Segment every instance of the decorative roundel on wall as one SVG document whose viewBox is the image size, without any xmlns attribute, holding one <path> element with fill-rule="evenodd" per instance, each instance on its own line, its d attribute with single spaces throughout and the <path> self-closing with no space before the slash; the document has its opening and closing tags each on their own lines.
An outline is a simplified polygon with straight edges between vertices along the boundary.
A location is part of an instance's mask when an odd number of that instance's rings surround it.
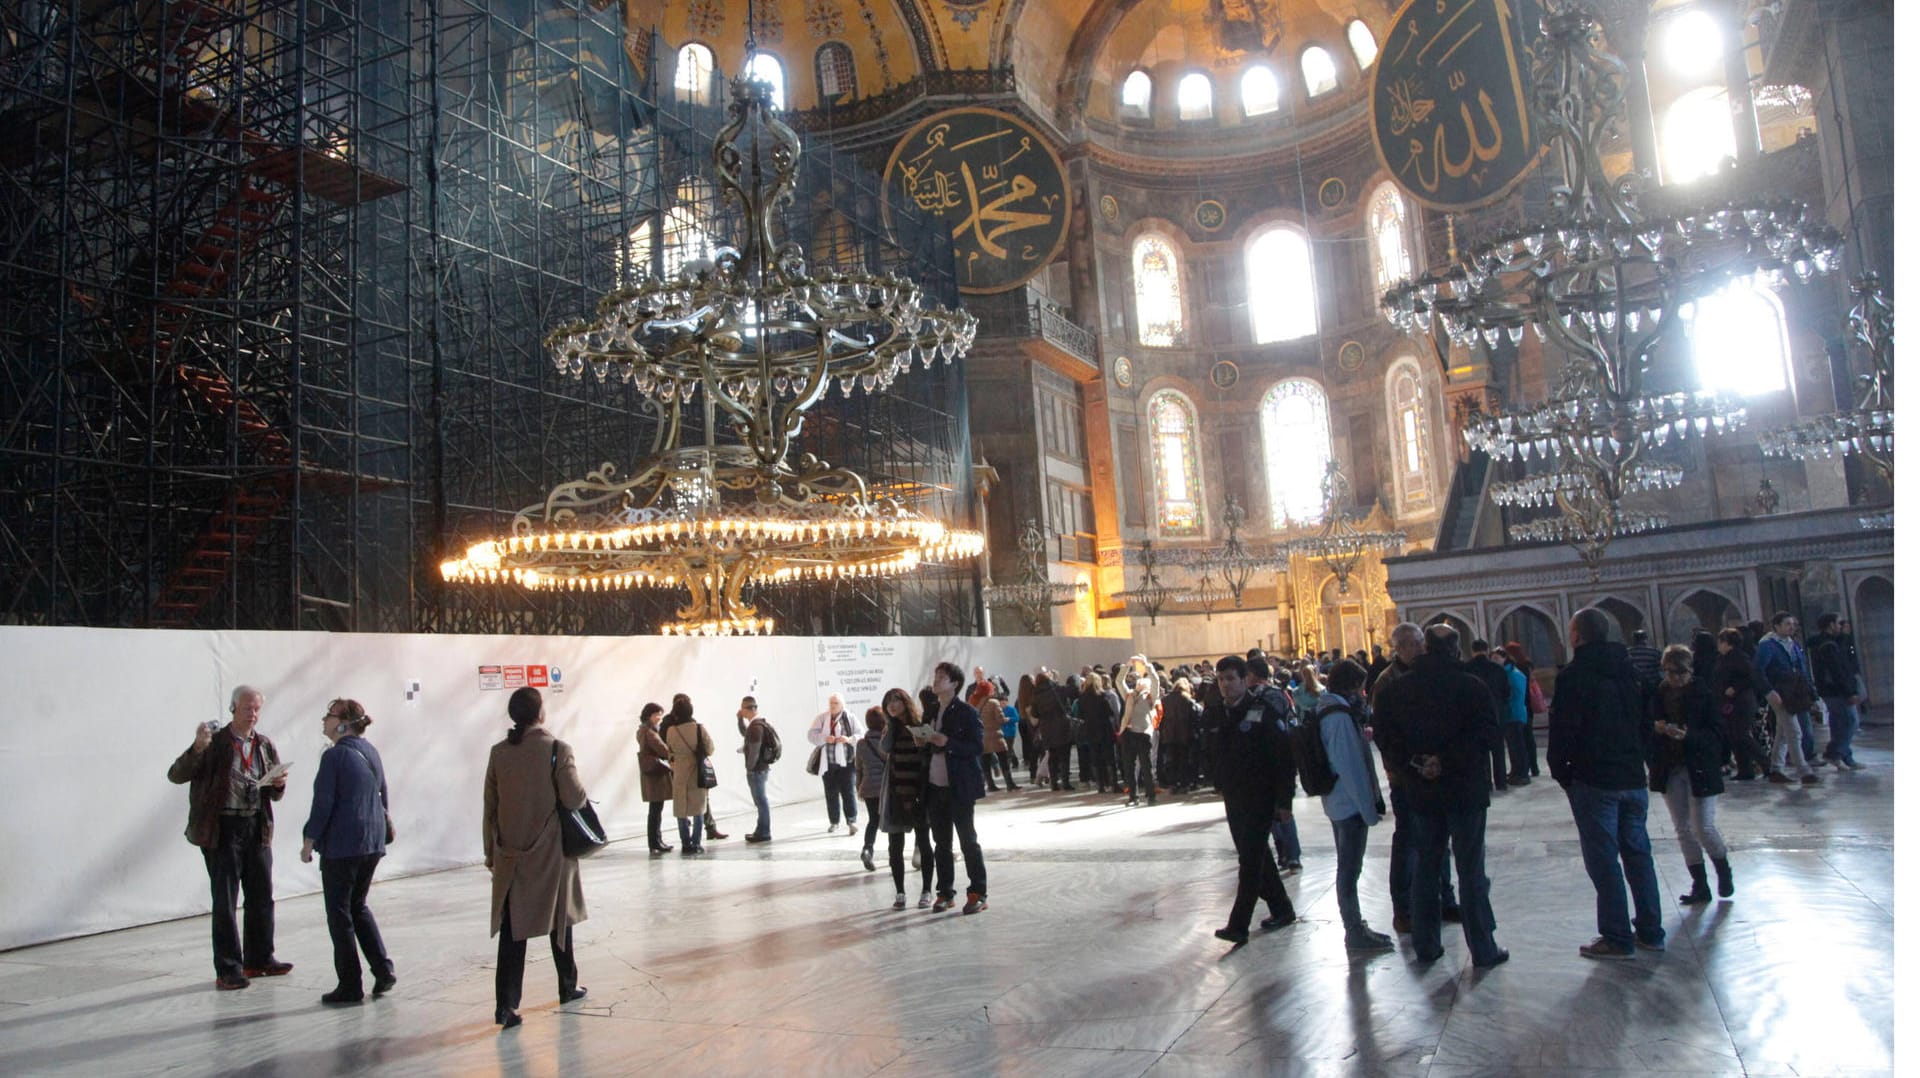
<svg viewBox="0 0 1920 1078">
<path fill-rule="evenodd" d="M 1219 231 L 1226 222 L 1227 213 L 1223 203 L 1214 199 L 1206 199 L 1197 204 L 1193 212 L 1193 218 L 1197 227 L 1206 232 L 1211 233 Z"/>
<path fill-rule="evenodd" d="M 1099 208 L 1102 215 L 1109 222 L 1117 220 L 1119 213 L 1118 201 L 1112 194 L 1105 194 L 1099 200 Z"/>
<path fill-rule="evenodd" d="M 1120 356 L 1115 359 L 1112 368 L 1112 373 L 1115 383 L 1122 388 L 1130 388 L 1133 384 L 1133 370 L 1129 358 L 1125 356 Z"/>
<path fill-rule="evenodd" d="M 1318 191 L 1318 198 L 1320 206 L 1326 210 L 1336 209 L 1346 201 L 1347 195 L 1347 187 L 1343 180 L 1337 177 L 1330 177 L 1321 184 Z"/>
<path fill-rule="evenodd" d="M 1238 382 L 1240 374 L 1237 364 L 1227 360 L 1219 360 L 1212 366 L 1210 373 L 1210 380 L 1215 387 L 1224 390 L 1233 388 Z"/>
<path fill-rule="evenodd" d="M 1337 360 L 1339 367 L 1343 370 L 1350 372 L 1359 370 L 1363 364 L 1365 359 L 1363 347 L 1356 341 L 1349 340 L 1341 345 L 1338 351 Z"/>
</svg>

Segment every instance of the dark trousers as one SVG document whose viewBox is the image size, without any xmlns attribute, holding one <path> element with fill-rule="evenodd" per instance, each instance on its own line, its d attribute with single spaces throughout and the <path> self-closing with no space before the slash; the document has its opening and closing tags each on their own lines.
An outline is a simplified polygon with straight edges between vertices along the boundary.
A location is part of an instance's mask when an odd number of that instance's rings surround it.
<svg viewBox="0 0 1920 1078">
<path fill-rule="evenodd" d="M 933 889 L 934 868 L 934 858 L 928 826 L 924 823 L 916 823 L 912 832 L 916 849 L 920 856 L 920 873 L 923 893 Z M 888 854 L 889 865 L 897 893 L 905 894 L 905 875 L 904 848 L 907 832 L 890 832 Z"/>
<path fill-rule="evenodd" d="M 1227 811 L 1229 829 L 1236 849 L 1238 864 L 1237 888 L 1227 927 L 1238 932 L 1248 930 L 1257 900 L 1265 900 L 1274 916 L 1285 917 L 1294 912 L 1269 845 L 1270 827 L 1272 823 L 1271 800 L 1254 799 L 1253 808 L 1229 804 Z"/>
<path fill-rule="evenodd" d="M 863 850 L 872 850 L 875 844 L 879 823 L 879 797 L 868 797 L 863 799 L 868 811 L 868 820 L 863 841 Z"/>
<path fill-rule="evenodd" d="M 1022 754 L 1029 772 L 1030 785 L 1035 782 L 1042 755 L 1046 752 L 1033 731 L 1030 723 L 1022 721 L 1019 732 Z"/>
<path fill-rule="evenodd" d="M 1154 800 L 1156 792 L 1152 763 L 1152 736 L 1147 733 L 1128 731 L 1122 735 L 1122 776 L 1125 784 L 1130 786 L 1135 797 L 1143 796 L 1150 802 Z"/>
<path fill-rule="evenodd" d="M 968 894 L 985 897 L 987 880 L 983 856 L 977 839 L 974 822 L 974 802 L 955 799 L 950 788 L 929 784 L 927 788 L 929 824 L 933 843 L 933 857 L 936 873 L 936 892 L 939 897 L 952 898 L 955 894 L 954 887 L 955 865 L 953 853 L 954 838 L 957 833 L 968 878 Z"/>
<path fill-rule="evenodd" d="M 661 832 L 664 801 L 653 801 L 648 803 L 648 832 L 650 848 L 658 848 L 665 845 Z"/>
<path fill-rule="evenodd" d="M 496 970 L 496 1010 L 510 1012 L 519 1009 L 522 995 L 527 941 L 512 939 L 509 911 L 511 898 L 503 902 Z M 572 993 L 577 984 L 577 970 L 574 960 L 571 926 L 566 926 L 548 936 L 558 983 L 558 998 L 564 999 Z"/>
<path fill-rule="evenodd" d="M 1506 750 L 1505 738 L 1496 738 L 1489 748 L 1492 781 L 1496 789 L 1505 789 L 1507 785 Z"/>
<path fill-rule="evenodd" d="M 983 754 L 983 764 L 988 790 L 998 789 L 993 782 L 996 764 L 1003 776 L 1008 789 L 1017 789 L 1013 774 L 1013 766 L 1009 752 L 1003 752 Z"/>
<path fill-rule="evenodd" d="M 1538 748 L 1536 734 L 1536 722 L 1535 717 L 1530 711 L 1526 725 L 1525 741 L 1527 770 L 1530 777 L 1538 777 L 1540 773 L 1538 758 Z"/>
<path fill-rule="evenodd" d="M 212 941 L 216 976 L 240 976 L 244 968 L 261 968 L 274 961 L 274 903 L 272 892 L 270 847 L 260 842 L 264 820 L 260 814 L 248 816 L 220 815 L 216 847 L 202 851 L 210 881 L 212 901 Z M 244 894 L 244 936 L 236 922 L 236 907 Z"/>
<path fill-rule="evenodd" d="M 365 901 L 381 854 L 342 858 L 321 857 L 320 864 L 324 907 L 333 948 L 338 988 L 359 991 L 362 983 L 362 970 L 356 946 L 365 953 L 368 970 L 378 979 L 391 974 L 392 966 L 376 922 Z"/>
<path fill-rule="evenodd" d="M 1731 748 L 1739 774 L 1765 776 L 1769 770 L 1767 755 L 1756 734 L 1756 721 L 1752 715 L 1737 713 L 1726 717 L 1725 722 L 1728 731 Z"/>
<path fill-rule="evenodd" d="M 1164 759 L 1160 777 L 1176 792 L 1186 790 L 1192 786 L 1190 755 L 1190 747 L 1186 744 L 1163 740 L 1163 751 Z"/>
<path fill-rule="evenodd" d="M 1389 785 L 1389 795 L 1394 824 L 1390 847 L 1389 872 L 1389 889 L 1394 917 L 1410 916 L 1413 887 L 1413 853 L 1414 836 L 1411 808 L 1402 791 Z M 1458 905 L 1448 864 L 1443 857 L 1439 864 L 1441 904 L 1443 908 L 1452 908 Z"/>
<path fill-rule="evenodd" d="M 858 803 L 855 793 L 853 768 L 848 766 L 823 765 L 821 776 L 825 793 L 830 826 L 837 826 L 841 820 L 843 807 L 845 818 L 850 825 L 858 822 Z"/>
<path fill-rule="evenodd" d="M 1495 925 L 1489 897 L 1489 882 L 1484 872 L 1485 808 L 1477 808 L 1438 812 L 1415 810 L 1412 815 L 1413 840 L 1413 888 L 1411 912 L 1413 942 L 1416 956 L 1428 961 L 1441 954 L 1441 875 L 1450 844 L 1459 881 L 1461 919 L 1472 960 L 1482 964 L 1493 961 L 1499 951 L 1493 935 Z"/>
<path fill-rule="evenodd" d="M 1071 748 L 1066 746 L 1056 746 L 1046 749 L 1051 788 L 1057 790 L 1072 783 L 1071 762 Z"/>
<path fill-rule="evenodd" d="M 1079 781 L 1083 783 L 1094 781 L 1093 758 L 1094 747 L 1088 742 L 1077 742 L 1075 746 L 1078 765 L 1077 769 Z"/>
<path fill-rule="evenodd" d="M 1516 722 L 1506 722 L 1502 724 L 1507 743 L 1509 762 L 1508 779 L 1528 777 L 1527 749 L 1531 739 L 1531 730 L 1527 724 Z"/>
<path fill-rule="evenodd" d="M 1111 738 L 1103 737 L 1089 746 L 1093 777 L 1096 786 L 1102 788 L 1117 788 L 1120 782 L 1117 775 L 1116 744 Z"/>
</svg>

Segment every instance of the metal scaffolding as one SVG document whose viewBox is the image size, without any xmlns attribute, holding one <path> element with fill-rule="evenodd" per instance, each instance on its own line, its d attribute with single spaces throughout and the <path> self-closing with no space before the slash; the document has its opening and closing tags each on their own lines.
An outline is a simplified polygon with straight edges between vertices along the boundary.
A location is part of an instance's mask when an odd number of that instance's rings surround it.
<svg viewBox="0 0 1920 1078">
<path fill-rule="evenodd" d="M 651 631 L 671 597 L 627 594 L 612 602 L 444 587 L 435 570 L 444 553 L 503 529 L 513 512 L 608 459 L 625 469 L 656 445 L 658 413 L 628 386 L 583 384 L 555 371 L 539 344 L 547 329 L 585 313 L 626 274 L 668 268 L 727 238 L 732 216 L 701 182 L 720 109 L 666 101 L 670 71 L 653 80 L 632 65 L 618 13 L 569 0 L 27 0 L 0 8 L 0 176 L 0 622 L 131 626 L 618 634 Z M 970 515 L 965 400 L 957 367 L 906 378 L 889 398 L 830 398 L 809 421 L 802 448 L 853 468 L 956 524 Z M 900 269 L 951 304 L 951 241 L 909 214 L 882 229 L 877 177 L 815 149 L 787 221 L 814 261 Z M 792 632 L 974 632 L 980 622 L 972 569 L 937 569 L 895 582 L 773 592 L 760 599 Z"/>
</svg>

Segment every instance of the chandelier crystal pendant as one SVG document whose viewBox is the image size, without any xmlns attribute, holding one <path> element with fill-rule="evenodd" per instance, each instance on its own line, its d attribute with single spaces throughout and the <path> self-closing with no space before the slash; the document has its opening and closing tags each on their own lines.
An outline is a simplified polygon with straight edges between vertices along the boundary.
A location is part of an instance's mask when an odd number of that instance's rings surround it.
<svg viewBox="0 0 1920 1078">
<path fill-rule="evenodd" d="M 1207 548 L 1184 548 L 1176 552 L 1172 560 L 1202 581 L 1202 588 L 1195 593 L 1195 599 L 1204 603 L 1210 618 L 1212 605 L 1200 597 L 1210 587 L 1224 587 L 1235 608 L 1242 607 L 1245 589 L 1259 573 L 1285 568 L 1288 554 L 1285 550 L 1256 551 L 1245 544 L 1238 533 L 1246 520 L 1246 513 L 1236 496 L 1229 494 L 1222 517 L 1228 536 L 1220 546 Z"/>
<path fill-rule="evenodd" d="M 1012 583 L 991 585 L 982 590 L 983 599 L 989 607 L 1008 608 L 1019 616 L 1031 635 L 1044 635 L 1048 632 L 1051 607 L 1071 604 L 1088 590 L 1085 582 L 1055 583 L 1048 579 L 1045 556 L 1046 538 L 1035 519 L 1028 518 L 1021 536 L 1022 568 L 1020 577 Z"/>
<path fill-rule="evenodd" d="M 1850 282 L 1856 302 L 1848 320 L 1852 339 L 1867 355 L 1870 370 L 1856 379 L 1857 402 L 1851 409 L 1814 417 L 1763 435 L 1760 443 L 1766 455 L 1802 461 L 1857 454 L 1892 486 L 1894 478 L 1893 310 L 1878 274 L 1869 272 Z"/>
<path fill-rule="evenodd" d="M 609 462 L 582 479 L 565 482 L 515 516 L 510 536 L 480 542 L 440 567 L 445 581 L 577 592 L 683 588 L 689 599 L 660 630 L 668 635 L 766 634 L 776 627 L 747 600 L 748 589 L 887 577 L 911 572 L 926 564 L 977 557 L 985 547 L 980 533 L 950 527 L 868 487 L 864 476 L 792 450 L 807 413 L 834 386 L 844 395 L 881 392 L 915 363 L 951 362 L 970 348 L 977 324 L 972 315 L 931 304 L 916 284 L 896 274 L 828 271 L 810 274 L 797 244 L 775 242 L 777 211 L 792 199 L 801 153 L 799 137 L 773 112 L 770 84 L 743 74 L 732 80 L 728 121 L 712 147 L 713 168 L 728 201 L 743 207 L 742 246 L 721 248 L 711 262 L 692 262 L 666 280 L 649 280 L 602 297 L 596 318 L 558 328 L 546 340 L 556 367 L 575 376 L 616 377 L 657 401 L 663 420 L 656 451 L 623 476 Z M 683 445 L 683 414 L 697 403 L 704 415 L 702 441 Z"/>
<path fill-rule="evenodd" d="M 1355 503 L 1351 485 L 1336 461 L 1330 461 L 1322 486 L 1326 516 L 1319 533 L 1291 541 L 1288 545 L 1291 555 L 1324 562 L 1336 577 L 1339 594 L 1348 594 L 1350 575 L 1368 553 L 1398 550 L 1406 544 L 1407 536 L 1404 531 L 1364 530 L 1356 525 L 1363 516 Z"/>
<path fill-rule="evenodd" d="M 1457 349 L 1519 343 L 1528 332 L 1566 357 L 1553 391 L 1545 403 L 1470 422 L 1463 436 L 1470 447 L 1526 469 L 1528 475 L 1492 486 L 1492 497 L 1502 506 L 1558 505 L 1567 523 L 1517 526 L 1515 539 L 1554 538 L 1574 543 L 1593 574 L 1612 538 L 1666 525 L 1660 514 L 1635 512 L 1620 501 L 1631 493 L 1671 489 L 1685 477 L 1680 465 L 1657 460 L 1669 443 L 1735 431 L 1747 421 L 1744 407 L 1705 391 L 1647 392 L 1647 374 L 1654 357 L 1671 352 L 1694 301 L 1738 283 L 1774 287 L 1828 273 L 1839 263 L 1840 235 L 1790 200 L 1746 200 L 1710 205 L 1680 205 L 1683 192 L 1663 187 L 1642 198 L 1634 173 L 1608 181 L 1602 166 L 1602 138 L 1624 115 L 1624 70 L 1617 58 L 1600 50 L 1596 18 L 1577 0 L 1542 0 L 1544 36 L 1534 65 L 1531 115 L 1556 147 L 1566 184 L 1555 191 L 1544 223 L 1496 235 L 1453 264 L 1393 286 L 1381 299 L 1389 321 L 1404 332 L 1427 334 Z"/>
</svg>

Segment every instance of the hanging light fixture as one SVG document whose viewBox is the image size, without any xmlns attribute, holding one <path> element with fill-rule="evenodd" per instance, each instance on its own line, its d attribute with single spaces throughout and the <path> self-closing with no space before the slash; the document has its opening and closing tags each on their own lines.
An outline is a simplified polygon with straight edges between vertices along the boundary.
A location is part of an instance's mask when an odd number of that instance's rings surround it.
<svg viewBox="0 0 1920 1078">
<path fill-rule="evenodd" d="M 915 364 L 950 363 L 970 349 L 977 326 L 972 315 L 931 304 L 916 283 L 894 273 L 809 271 L 798 245 L 776 239 L 777 211 L 792 200 L 802 150 L 798 136 L 774 114 L 770 85 L 744 72 L 732 80 L 727 123 L 715 138 L 710 160 L 726 199 L 742 207 L 741 245 L 601 298 L 595 318 L 557 328 L 545 340 L 557 368 L 575 377 L 616 378 L 660 402 L 665 447 L 620 476 L 612 464 L 554 488 L 544 500 L 517 513 L 509 537 L 481 541 L 440 567 L 445 581 L 581 593 L 647 588 L 683 588 L 689 599 L 660 630 L 669 635 L 765 634 L 776 626 L 744 598 L 747 588 L 883 578 L 981 554 L 985 542 L 978 532 L 952 528 L 872 490 L 858 473 L 791 450 L 808 411 L 835 387 L 843 396 L 883 391 Z M 682 445 L 684 412 L 697 402 L 705 417 L 701 442 Z M 755 53 L 753 5 L 748 5 L 747 56 Z"/>
<path fill-rule="evenodd" d="M 983 599 L 989 607 L 1008 608 L 1020 615 L 1029 632 L 1035 636 L 1048 632 L 1051 607 L 1071 604 L 1088 590 L 1085 582 L 1056 583 L 1047 578 L 1045 553 L 1046 538 L 1034 518 L 1028 518 L 1021 536 L 1022 568 L 1020 577 L 1009 584 L 996 584 L 983 589 Z"/>
<path fill-rule="evenodd" d="M 1159 556 L 1151 540 L 1144 540 L 1140 547 L 1137 562 L 1143 569 L 1140 584 L 1135 588 L 1116 593 L 1116 598 L 1120 599 L 1132 610 L 1136 609 L 1149 617 L 1150 624 L 1156 624 L 1159 613 L 1170 603 L 1181 600 L 1185 593 L 1158 578 Z"/>
<path fill-rule="evenodd" d="M 1245 589 L 1259 573 L 1285 568 L 1287 561 L 1286 550 L 1258 551 L 1248 547 L 1238 535 L 1247 518 L 1236 496 L 1229 494 L 1222 517 L 1228 536 L 1220 546 L 1205 548 L 1182 548 L 1175 553 L 1172 560 L 1203 582 L 1206 587 L 1223 587 L 1237 609 L 1242 606 Z"/>
<path fill-rule="evenodd" d="M 1608 181 L 1602 165 L 1602 140 L 1624 114 L 1623 67 L 1599 48 L 1597 20 L 1579 0 L 1542 0 L 1544 36 L 1536 64 L 1533 115 L 1556 145 L 1567 185 L 1556 190 L 1543 223 L 1496 235 L 1453 264 L 1393 286 L 1381 299 L 1388 319 L 1404 332 L 1426 334 L 1455 348 L 1517 344 L 1527 332 L 1566 355 L 1554 392 L 1540 406 L 1474 420 L 1463 434 L 1469 447 L 1526 467 L 1530 474 L 1492 487 L 1498 505 L 1555 505 L 1568 520 L 1556 525 L 1539 520 L 1514 528 L 1515 539 L 1552 538 L 1575 543 L 1593 575 L 1611 539 L 1667 525 L 1662 515 L 1629 510 L 1620 500 L 1631 493 L 1672 488 L 1685 476 L 1681 467 L 1648 459 L 1669 443 L 1737 430 L 1747 419 L 1745 408 L 1706 392 L 1647 393 L 1646 376 L 1652 357 L 1671 339 L 1693 301 L 1740 281 L 1773 287 L 1829 273 L 1838 265 L 1841 237 L 1794 200 L 1752 200 L 1681 207 L 1677 191 L 1663 188 L 1642 199 L 1632 175 Z"/>
<path fill-rule="evenodd" d="M 1869 272 L 1854 280 L 1850 287 L 1857 301 L 1848 318 L 1852 340 L 1867 355 L 1870 370 L 1857 378 L 1858 401 L 1851 409 L 1814 417 L 1761 436 L 1761 446 L 1766 455 L 1805 460 L 1857 454 L 1891 485 L 1894 479 L 1893 310 L 1878 274 Z"/>
<path fill-rule="evenodd" d="M 1397 550 L 1405 544 L 1407 537 L 1405 531 L 1386 531 L 1363 529 L 1357 525 L 1362 518 L 1353 496 L 1351 485 L 1337 461 L 1330 461 L 1322 486 L 1326 517 L 1319 533 L 1289 542 L 1288 548 L 1294 556 L 1321 561 L 1334 573 L 1340 594 L 1348 594 L 1350 576 L 1363 557 L 1371 552 Z"/>
</svg>

